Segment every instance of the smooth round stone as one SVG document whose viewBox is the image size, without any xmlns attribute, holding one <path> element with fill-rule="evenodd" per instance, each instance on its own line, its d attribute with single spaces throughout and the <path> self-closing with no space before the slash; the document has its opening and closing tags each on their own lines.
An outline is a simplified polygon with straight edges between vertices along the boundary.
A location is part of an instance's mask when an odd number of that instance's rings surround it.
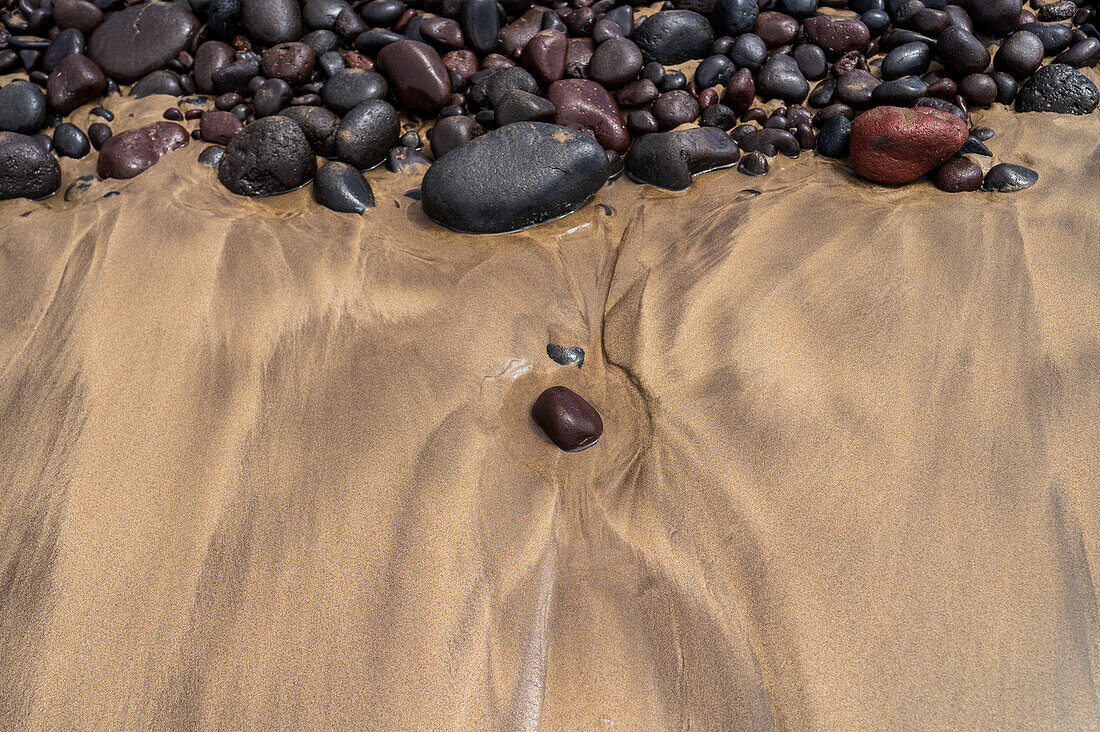
<svg viewBox="0 0 1100 732">
<path fill-rule="evenodd" d="M 588 77 L 608 89 L 617 89 L 635 79 L 643 67 L 643 59 L 641 51 L 633 41 L 625 38 L 616 38 L 604 42 L 596 47 L 588 66 Z"/>
<path fill-rule="evenodd" d="M 764 99 L 778 98 L 785 102 L 790 103 L 798 102 L 806 98 L 809 91 L 809 84 L 802 74 L 794 58 L 785 54 L 777 54 L 770 57 L 758 73 L 756 79 L 756 91 Z"/>
<path fill-rule="evenodd" d="M 284 108 L 290 105 L 294 95 L 293 90 L 287 82 L 278 78 L 271 78 L 263 82 L 253 97 L 253 105 L 256 119 L 274 115 Z"/>
<path fill-rule="evenodd" d="M 351 9 L 351 5 L 345 0 L 308 0 L 302 9 L 302 20 L 307 28 L 314 29 L 332 30 L 341 12 Z"/>
<path fill-rule="evenodd" d="M 210 110 L 203 113 L 200 119 L 200 136 L 204 141 L 223 146 L 227 145 L 239 131 L 243 128 L 243 124 L 235 115 L 228 111 Z"/>
<path fill-rule="evenodd" d="M 774 157 L 779 154 L 792 158 L 798 157 L 802 148 L 797 139 L 791 132 L 782 129 L 766 128 L 753 131 L 741 137 L 738 141 L 739 148 L 746 152 L 759 152 L 769 157 Z"/>
<path fill-rule="evenodd" d="M 137 129 L 125 131 L 109 138 L 101 147 L 97 164 L 97 174 L 102 178 L 129 179 L 138 175 L 154 165 L 159 159 L 172 150 L 184 147 L 190 142 L 190 137 L 183 127 L 173 122 L 158 122 Z"/>
<path fill-rule="evenodd" d="M 936 44 L 936 53 L 946 69 L 952 73 L 958 76 L 984 72 L 990 64 L 991 56 L 984 43 L 972 34 L 960 28 L 951 26 L 941 34 Z"/>
<path fill-rule="evenodd" d="M 198 162 L 212 168 L 216 169 L 224 155 L 224 148 L 214 145 L 210 145 L 200 152 L 198 158 Z"/>
<path fill-rule="evenodd" d="M 786 14 L 773 11 L 764 11 L 759 14 L 754 29 L 754 34 L 760 37 L 764 42 L 768 49 L 775 49 L 793 43 L 797 37 L 800 29 L 798 21 Z"/>
<path fill-rule="evenodd" d="M 582 367 L 586 353 L 582 347 L 573 347 L 556 344 L 547 344 L 547 354 L 552 360 L 561 365 Z"/>
<path fill-rule="evenodd" d="M 371 188 L 358 169 L 348 164 L 333 161 L 323 164 L 317 171 L 313 183 L 313 197 L 315 201 L 335 212 L 360 214 L 374 206 L 374 196 Z"/>
<path fill-rule="evenodd" d="M 41 199 L 54 193 L 60 188 L 61 178 L 60 166 L 57 160 L 31 137 L 16 132 L 0 131 L 0 200 L 18 198 Z"/>
<path fill-rule="evenodd" d="M 215 92 L 221 94 L 232 92 L 251 95 L 250 85 L 260 72 L 260 61 L 256 56 L 235 61 L 213 71 L 211 77 Z"/>
<path fill-rule="evenodd" d="M 299 0 L 241 0 L 241 21 L 244 30 L 248 36 L 264 45 L 271 46 L 281 43 L 295 41 L 302 35 L 303 28 L 301 10 Z"/>
<path fill-rule="evenodd" d="M 911 42 L 897 46 L 886 54 L 881 63 L 881 72 L 883 79 L 888 81 L 906 76 L 923 74 L 928 70 L 933 54 L 932 47 L 920 42 Z"/>
<path fill-rule="evenodd" d="M 998 70 L 1009 74 L 1018 79 L 1024 78 L 1031 74 L 1042 64 L 1044 53 L 1044 47 L 1042 41 L 1034 34 L 1027 31 L 1018 31 L 1007 38 L 994 57 L 994 67 Z"/>
<path fill-rule="evenodd" d="M 756 151 L 745 153 L 741 158 L 737 168 L 740 173 L 751 176 L 762 176 L 768 173 L 770 166 L 768 159 L 762 152 Z"/>
<path fill-rule="evenodd" d="M 207 7 L 207 28 L 211 37 L 219 40 L 228 41 L 232 40 L 239 30 L 239 26 L 241 6 L 241 0 L 212 0 Z"/>
<path fill-rule="evenodd" d="M 983 191 L 1006 193 L 1016 192 L 1034 185 L 1038 179 L 1038 173 L 1031 169 L 1016 164 L 1002 163 L 992 167 L 986 174 L 982 188 Z"/>
<path fill-rule="evenodd" d="M 290 118 L 300 126 L 315 154 L 328 158 L 336 157 L 335 137 L 340 123 L 339 118 L 332 112 L 324 107 L 316 106 L 292 106 L 279 111 L 280 115 Z"/>
<path fill-rule="evenodd" d="M 1057 56 L 1053 62 L 1067 65 L 1075 68 L 1094 67 L 1100 60 L 1100 39 L 1090 37 L 1076 43 L 1070 48 Z"/>
<path fill-rule="evenodd" d="M 395 94 L 402 104 L 415 110 L 435 112 L 447 104 L 452 93 L 449 74 L 435 49 L 425 43 L 409 40 L 404 40 L 385 46 L 375 59 L 379 69 L 386 77 Z"/>
<path fill-rule="evenodd" d="M 819 46 L 834 57 L 838 57 L 850 51 L 856 51 L 861 53 L 866 50 L 870 41 L 870 32 L 866 25 L 859 20 L 853 19 L 833 19 L 827 16 L 815 16 L 806 20 L 803 25 L 804 30 L 811 41 Z"/>
<path fill-rule="evenodd" d="M 962 157 L 953 157 L 928 175 L 933 183 L 939 190 L 952 193 L 975 191 L 983 185 L 983 173 L 981 167 L 975 163 Z"/>
<path fill-rule="evenodd" d="M 992 77 L 987 74 L 972 74 L 961 79 L 958 86 L 960 93 L 969 106 L 984 108 L 990 106 L 998 97 L 998 86 Z"/>
<path fill-rule="evenodd" d="M 296 189 L 312 179 L 316 171 L 316 161 L 305 134 L 295 122 L 283 116 L 273 116 L 254 121 L 235 135 L 227 147 L 217 170 L 219 181 L 233 193 L 253 197 L 281 194 Z"/>
<path fill-rule="evenodd" d="M 94 123 L 89 126 L 87 133 L 90 143 L 95 150 L 100 150 L 102 146 L 114 133 L 106 123 Z"/>
<path fill-rule="evenodd" d="M 229 45 L 220 41 L 212 40 L 200 45 L 195 54 L 193 66 L 193 72 L 195 84 L 198 91 L 208 95 L 214 93 L 215 88 L 212 76 L 214 72 L 234 62 L 235 53 L 233 48 Z"/>
<path fill-rule="evenodd" d="M 179 74 L 165 69 L 152 72 L 144 77 L 131 87 L 129 95 L 135 97 L 140 98 L 158 94 L 172 96 L 180 96 L 185 93 L 180 81 Z"/>
<path fill-rule="evenodd" d="M 700 127 L 646 135 L 637 140 L 626 156 L 626 172 L 634 180 L 672 190 L 683 190 L 690 186 L 694 175 L 709 171 L 734 165 L 741 155 L 738 147 L 722 129 L 711 127 Z"/>
<path fill-rule="evenodd" d="M 872 104 L 877 105 L 912 106 L 916 101 L 927 93 L 928 85 L 918 77 L 910 76 L 885 82 L 875 87 L 872 92 L 871 99 Z"/>
<path fill-rule="evenodd" d="M 427 41 L 442 51 L 458 50 L 463 48 L 465 44 L 465 39 L 460 25 L 454 19 L 437 17 L 425 20 L 420 27 L 420 33 Z"/>
<path fill-rule="evenodd" d="M 579 452 L 596 444 L 603 432 L 603 423 L 598 411 L 578 394 L 563 386 L 554 386 L 542 392 L 533 405 L 531 414 L 534 420 L 557 447 L 566 452 Z"/>
<path fill-rule="evenodd" d="M 474 81 L 467 98 L 472 110 L 488 107 L 495 108 L 505 93 L 511 89 L 517 89 L 535 94 L 539 93 L 539 85 L 531 74 L 519 67 L 511 67 L 503 69 L 490 70 Z"/>
<path fill-rule="evenodd" d="M 484 133 L 484 129 L 480 126 L 474 118 L 460 114 L 441 119 L 431 131 L 430 140 L 430 146 L 433 155 L 437 160 L 453 150 L 462 146 Z"/>
<path fill-rule="evenodd" d="M 543 30 L 534 35 L 523 48 L 520 56 L 521 64 L 544 84 L 549 84 L 564 77 L 568 43 L 565 33 L 557 30 Z"/>
<path fill-rule="evenodd" d="M 261 69 L 268 78 L 277 78 L 283 80 L 292 85 L 298 85 L 307 82 L 316 64 L 316 55 L 312 48 L 301 42 L 286 42 L 264 50 L 261 56 Z"/>
<path fill-rule="evenodd" d="M 586 203 L 605 184 L 610 170 L 603 150 L 592 138 L 568 128 L 536 122 L 519 122 L 491 131 L 438 159 L 425 174 L 421 188 L 421 198 L 426 215 L 434 221 L 453 230 L 474 233 L 499 233 L 521 229 L 571 213 Z"/>
<path fill-rule="evenodd" d="M 400 0 L 372 0 L 361 7 L 360 14 L 368 24 L 378 27 L 391 25 L 405 12 L 406 4 Z"/>
<path fill-rule="evenodd" d="M 767 45 L 760 37 L 752 33 L 747 33 L 735 39 L 729 54 L 730 60 L 739 67 L 748 69 L 755 72 L 763 65 L 767 58 Z"/>
<path fill-rule="evenodd" d="M 849 149 L 851 129 L 851 123 L 845 116 L 837 115 L 826 120 L 821 126 L 817 135 L 816 144 L 818 153 L 825 157 L 837 159 L 847 157 L 849 153 Z"/>
<path fill-rule="evenodd" d="M 870 10 L 861 14 L 860 19 L 868 29 L 872 37 L 877 37 L 887 30 L 890 24 L 890 17 L 884 10 Z"/>
<path fill-rule="evenodd" d="M 338 158 L 363 170 L 371 168 L 383 162 L 389 149 L 393 147 L 401 133 L 399 117 L 395 109 L 388 103 L 380 99 L 373 99 L 362 103 L 345 115 L 338 128 L 335 137 L 335 147 Z"/>
<path fill-rule="evenodd" d="M 60 33 L 53 41 L 43 56 L 41 64 L 44 71 L 51 72 L 63 58 L 75 54 L 83 54 L 85 50 L 85 39 L 83 33 L 75 29 L 68 29 Z"/>
<path fill-rule="evenodd" d="M 552 121 L 557 110 L 550 101 L 542 97 L 519 90 L 514 89 L 508 91 L 502 98 L 495 111 L 495 118 L 499 127 L 515 122 L 530 121 Z"/>
<path fill-rule="evenodd" d="M 695 84 L 699 90 L 726 84 L 735 69 L 733 62 L 725 55 L 712 55 L 701 62 L 696 69 L 694 75 Z"/>
<path fill-rule="evenodd" d="M 26 80 L 17 79 L 0 88 L 0 131 L 6 131 L 29 135 L 38 131 L 45 124 L 47 105 L 47 98 L 36 85 Z"/>
<path fill-rule="evenodd" d="M 468 48 L 481 56 L 492 52 L 497 42 L 498 34 L 500 30 L 500 21 L 495 0 L 465 0 L 462 4 L 459 19 Z"/>
<path fill-rule="evenodd" d="M 925 107 L 907 108 L 885 106 L 877 107 L 858 116 L 853 122 L 850 141 L 850 159 L 853 167 L 860 176 L 876 183 L 897 185 L 913 181 L 944 163 L 961 148 L 968 138 L 968 128 L 965 121 L 950 113 Z"/>
<path fill-rule="evenodd" d="M 1073 41 L 1073 32 L 1069 26 L 1058 24 L 1049 24 L 1033 22 L 1021 25 L 1019 30 L 1030 32 L 1039 37 L 1044 47 L 1044 55 L 1052 55 L 1057 54 L 1070 47 Z"/>
<path fill-rule="evenodd" d="M 711 11 L 711 19 L 717 32 L 734 37 L 753 31 L 759 11 L 759 5 L 756 0 L 716 0 Z"/>
<path fill-rule="evenodd" d="M 1015 29 L 1018 24 L 1022 7 L 1022 0 L 966 0 L 963 4 L 976 28 L 994 37 L 1000 37 Z"/>
<path fill-rule="evenodd" d="M 708 55 L 709 49 L 714 40 L 714 33 L 707 19 L 695 12 L 684 10 L 668 10 L 655 13 L 643 21 L 634 32 L 633 40 L 640 50 L 646 62 L 655 61 L 666 65 L 682 63 L 691 59 L 703 58 Z"/>
<path fill-rule="evenodd" d="M 140 5 L 135 5 L 108 16 L 92 35 L 88 44 L 88 56 L 111 78 L 120 83 L 132 83 L 154 71 L 163 68 L 182 51 L 187 49 L 199 26 L 198 20 L 179 3 L 153 1 Z"/>
<path fill-rule="evenodd" d="M 824 78 L 828 72 L 828 63 L 824 51 L 817 45 L 810 43 L 805 43 L 798 46 L 793 50 L 792 54 L 803 76 L 810 81 L 817 81 Z"/>
<path fill-rule="evenodd" d="M 638 79 L 622 88 L 614 97 L 620 107 L 639 107 L 654 101 L 659 95 L 659 91 L 654 83 L 648 79 Z"/>
<path fill-rule="evenodd" d="M 56 0 L 53 9 L 53 18 L 56 25 L 63 29 L 76 29 L 85 34 L 91 33 L 103 20 L 103 11 L 94 4 L 85 0 Z"/>
<path fill-rule="evenodd" d="M 1079 71 L 1067 65 L 1061 64 L 1051 64 L 1037 70 L 1020 89 L 1015 99 L 1017 112 L 1050 112 L 1079 115 L 1089 114 L 1096 109 L 1099 95 L 1096 85 Z"/>
<path fill-rule="evenodd" d="M 700 111 L 697 99 L 685 90 L 675 90 L 661 95 L 652 105 L 652 113 L 662 130 L 669 130 L 697 119 Z"/>
<path fill-rule="evenodd" d="M 871 104 L 875 89 L 882 84 L 881 80 L 869 73 L 860 69 L 855 69 L 839 77 L 835 93 L 837 98 L 842 102 L 856 108 L 862 108 Z"/>
<path fill-rule="evenodd" d="M 566 79 L 552 83 L 547 92 L 547 97 L 556 109 L 554 120 L 556 124 L 576 130 L 592 136 L 603 148 L 625 154 L 630 146 L 630 137 L 618 107 L 606 89 L 593 81 L 578 79 Z"/>
<path fill-rule="evenodd" d="M 78 159 L 85 157 L 91 150 L 90 141 L 83 131 L 71 123 L 62 123 L 53 130 L 53 146 L 58 155 Z"/>
<path fill-rule="evenodd" d="M 338 72 L 326 82 L 322 95 L 325 105 L 338 115 L 345 115 L 357 106 L 369 100 L 382 99 L 389 91 L 385 77 L 377 72 L 363 69 L 345 69 Z"/>
<path fill-rule="evenodd" d="M 645 135 L 651 133 L 657 132 L 659 128 L 657 121 L 651 112 L 647 110 L 637 110 L 630 112 L 627 116 L 627 127 L 628 131 L 635 135 Z"/>
</svg>

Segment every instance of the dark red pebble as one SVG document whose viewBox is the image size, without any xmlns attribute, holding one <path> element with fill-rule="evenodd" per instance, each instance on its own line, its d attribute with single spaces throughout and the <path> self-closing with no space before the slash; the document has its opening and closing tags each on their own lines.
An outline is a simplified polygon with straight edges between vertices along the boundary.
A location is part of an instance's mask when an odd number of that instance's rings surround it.
<svg viewBox="0 0 1100 732">
<path fill-rule="evenodd" d="M 603 432 L 603 422 L 597 410 L 581 396 L 564 386 L 554 386 L 543 391 L 535 401 L 531 413 L 534 420 L 556 446 L 567 452 L 577 452 L 589 448 L 598 441 Z"/>
<path fill-rule="evenodd" d="M 937 188 L 943 191 L 952 193 L 974 191 L 978 190 L 983 184 L 984 174 L 981 168 L 975 163 L 962 157 L 953 157 L 928 175 Z"/>
<path fill-rule="evenodd" d="M 140 174 L 156 163 L 167 152 L 186 146 L 190 139 L 186 129 L 173 122 L 158 122 L 138 129 L 127 131 L 111 137 L 102 144 L 97 165 L 97 174 L 102 178 L 128 179 Z"/>
</svg>

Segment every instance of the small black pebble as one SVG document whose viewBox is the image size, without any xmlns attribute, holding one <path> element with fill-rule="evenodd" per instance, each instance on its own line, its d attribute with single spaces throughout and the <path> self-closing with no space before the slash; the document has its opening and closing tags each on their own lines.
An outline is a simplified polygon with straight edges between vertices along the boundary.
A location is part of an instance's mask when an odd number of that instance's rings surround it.
<svg viewBox="0 0 1100 732">
<path fill-rule="evenodd" d="M 554 361 L 562 365 L 575 365 L 579 368 L 583 366 L 585 355 L 584 349 L 577 347 L 571 347 L 554 344 L 548 344 L 547 349 L 548 356 Z"/>
</svg>

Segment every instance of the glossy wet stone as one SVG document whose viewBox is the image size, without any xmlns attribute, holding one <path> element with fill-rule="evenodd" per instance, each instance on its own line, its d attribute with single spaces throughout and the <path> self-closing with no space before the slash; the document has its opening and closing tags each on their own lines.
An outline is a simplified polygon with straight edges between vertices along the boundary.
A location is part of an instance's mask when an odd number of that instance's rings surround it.
<svg viewBox="0 0 1100 732">
<path fill-rule="evenodd" d="M 228 144 L 237 133 L 243 128 L 243 123 L 234 115 L 228 111 L 211 110 L 203 113 L 200 119 L 200 131 L 201 137 L 204 141 L 223 146 Z"/>
<path fill-rule="evenodd" d="M 85 133 L 72 123 L 62 123 L 53 130 L 53 146 L 58 155 L 78 159 L 85 157 L 91 150 L 90 142 Z"/>
<path fill-rule="evenodd" d="M 555 82 L 547 90 L 547 97 L 556 108 L 554 120 L 556 124 L 571 128 L 592 136 L 604 148 L 624 154 L 630 146 L 630 137 L 619 109 L 606 89 L 593 81 L 578 79 L 568 79 Z"/>
<path fill-rule="evenodd" d="M 767 157 L 761 152 L 757 151 L 753 151 L 745 154 L 740 160 L 738 167 L 738 171 L 743 174 L 753 176 L 767 175 L 770 165 Z"/>
<path fill-rule="evenodd" d="M 851 122 L 844 116 L 839 115 L 828 118 L 822 125 L 817 135 L 817 151 L 823 156 L 836 159 L 847 157 L 849 153 L 849 149 L 851 129 Z"/>
<path fill-rule="evenodd" d="M 85 34 L 90 34 L 102 22 L 104 17 L 101 9 L 87 0 L 58 0 L 54 3 L 53 12 L 53 19 L 58 27 L 64 29 L 76 29 Z"/>
<path fill-rule="evenodd" d="M 406 147 L 400 146 L 391 149 L 387 154 L 386 167 L 391 173 L 410 173 L 420 171 L 431 165 L 431 159 L 417 150 Z"/>
<path fill-rule="evenodd" d="M 336 156 L 335 138 L 340 122 L 339 118 L 332 112 L 324 107 L 314 106 L 291 106 L 278 113 L 295 121 L 303 130 L 311 147 L 317 155 L 330 158 Z"/>
<path fill-rule="evenodd" d="M 113 131 L 106 123 L 92 123 L 88 128 L 87 133 L 90 143 L 95 150 L 101 149 L 103 143 L 113 135 Z"/>
<path fill-rule="evenodd" d="M 474 118 L 464 115 L 455 115 L 440 120 L 430 132 L 430 146 L 433 155 L 437 160 L 451 151 L 469 142 L 486 132 Z"/>
<path fill-rule="evenodd" d="M 253 197 L 280 194 L 300 187 L 312 179 L 316 171 L 315 157 L 304 132 L 295 122 L 284 116 L 274 116 L 254 121 L 234 136 L 218 166 L 218 180 L 233 193 Z"/>
<path fill-rule="evenodd" d="M 358 169 L 345 163 L 333 161 L 323 164 L 317 171 L 313 183 L 313 197 L 315 201 L 335 212 L 360 214 L 374 206 L 374 196 L 370 186 Z"/>
<path fill-rule="evenodd" d="M 936 53 L 946 69 L 958 76 L 983 72 L 989 67 L 991 56 L 984 43 L 972 34 L 960 28 L 954 26 L 949 28 L 941 34 L 936 44 Z"/>
<path fill-rule="evenodd" d="M 476 233 L 498 233 L 524 228 L 576 211 L 602 187 L 608 176 L 608 162 L 603 150 L 591 137 L 565 127 L 535 122 L 518 122 L 492 131 L 439 158 L 425 174 L 421 188 L 424 211 L 433 221 L 457 231 Z"/>
<path fill-rule="evenodd" d="M 280 43 L 294 41 L 302 35 L 302 20 L 301 9 L 298 0 L 240 0 L 241 12 L 240 16 L 242 26 L 249 36 L 266 45 L 272 46 Z"/>
<path fill-rule="evenodd" d="M 994 65 L 997 70 L 1008 73 L 1018 80 L 1026 77 L 1035 71 L 1042 63 L 1044 54 L 1044 47 L 1042 41 L 1034 34 L 1027 31 L 1019 31 L 1009 36 L 998 50 L 994 58 Z"/>
<path fill-rule="evenodd" d="M 121 83 L 131 83 L 156 70 L 163 68 L 182 51 L 186 49 L 199 27 L 199 21 L 179 3 L 153 1 L 111 14 L 94 32 L 88 42 L 88 56 L 111 78 Z"/>
<path fill-rule="evenodd" d="M 906 76 L 923 74 L 928 70 L 933 54 L 932 48 L 926 44 L 919 42 L 910 42 L 899 46 L 889 51 L 883 59 L 881 65 L 881 73 L 883 78 L 888 81 Z"/>
<path fill-rule="evenodd" d="M 154 71 L 144 77 L 131 87 L 129 95 L 140 98 L 156 94 L 172 96 L 181 96 L 184 92 L 178 73 L 165 69 Z"/>
<path fill-rule="evenodd" d="M 0 200 L 19 198 L 39 199 L 51 195 L 59 189 L 61 181 L 61 171 L 57 160 L 31 137 L 16 132 L 0 131 Z"/>
<path fill-rule="evenodd" d="M 870 33 L 866 25 L 855 19 L 835 19 L 822 15 L 809 18 L 804 22 L 803 27 L 806 34 L 813 42 L 835 57 L 842 55 L 849 51 L 863 52 L 867 47 L 870 41 Z"/>
<path fill-rule="evenodd" d="M 955 115 L 926 107 L 911 109 L 896 107 L 878 107 L 858 116 L 853 122 L 850 141 L 850 161 L 860 176 L 877 183 L 888 184 L 903 184 L 914 180 L 946 162 L 967 141 L 968 131 L 966 123 Z"/>
<path fill-rule="evenodd" d="M 637 139 L 626 157 L 625 170 L 632 179 L 671 190 L 681 190 L 689 187 L 695 174 L 731 166 L 741 157 L 739 148 L 722 130 L 711 127 L 701 127 L 646 135 Z"/>
<path fill-rule="evenodd" d="M 752 31 L 755 25 L 759 11 L 759 4 L 754 0 L 715 0 L 711 13 L 711 19 L 717 32 L 736 37 Z"/>
<path fill-rule="evenodd" d="M 774 157 L 779 154 L 793 158 L 798 157 L 802 148 L 797 139 L 792 133 L 784 129 L 765 128 L 751 132 L 740 138 L 738 145 L 744 152 L 760 152 L 768 157 Z"/>
<path fill-rule="evenodd" d="M 983 191 L 1006 193 L 1016 192 L 1034 185 L 1038 180 L 1038 173 L 1031 169 L 1015 164 L 1003 163 L 993 166 L 986 174 L 982 188 Z"/>
<path fill-rule="evenodd" d="M 635 31 L 633 39 L 641 51 L 645 61 L 656 61 L 663 64 L 677 64 L 692 59 L 705 57 L 714 39 L 713 30 L 705 18 L 697 13 L 685 10 L 668 10 L 655 13 L 642 22 Z"/>
<path fill-rule="evenodd" d="M 384 160 L 388 151 L 396 142 L 400 134 L 400 122 L 397 112 L 389 103 L 379 98 L 362 103 L 345 115 L 338 128 L 335 137 L 335 149 L 339 159 L 363 170 L 373 167 Z"/>
<path fill-rule="evenodd" d="M 588 77 L 608 89 L 620 88 L 635 78 L 642 68 L 643 64 L 642 53 L 634 42 L 625 38 L 615 38 L 600 44 L 595 50 L 588 66 Z"/>
<path fill-rule="evenodd" d="M 201 151 L 198 157 L 198 162 L 216 169 L 221 160 L 224 155 L 224 148 L 215 145 L 211 145 Z"/>
<path fill-rule="evenodd" d="M 585 356 L 585 352 L 583 348 L 575 346 L 566 346 L 555 344 L 547 344 L 547 355 L 554 361 L 562 365 L 582 367 Z"/>
<path fill-rule="evenodd" d="M 555 445 L 567 452 L 577 452 L 589 448 L 598 441 L 603 432 L 603 423 L 598 411 L 581 396 L 564 386 L 554 386 L 542 392 L 536 400 L 532 408 L 532 417 Z"/>
<path fill-rule="evenodd" d="M 22 79 L 16 79 L 0 88 L 0 131 L 6 131 L 29 135 L 41 129 L 45 121 L 47 108 L 47 98 L 35 84 Z"/>
<path fill-rule="evenodd" d="M 125 131 L 110 137 L 101 147 L 97 164 L 97 173 L 102 178 L 130 179 L 145 171 L 170 151 L 184 147 L 190 142 L 190 137 L 183 127 L 173 122 L 158 122 L 137 129 Z"/>
<path fill-rule="evenodd" d="M 379 69 L 386 77 L 400 102 L 411 109 L 432 112 L 437 111 L 447 104 L 451 94 L 450 76 L 436 50 L 424 43 L 408 40 L 388 45 L 380 51 L 376 59 Z"/>
<path fill-rule="evenodd" d="M 930 173 L 929 177 L 935 186 L 942 191 L 953 193 L 975 191 L 983 185 L 983 172 L 980 166 L 973 162 L 961 157 L 953 157 Z"/>
<path fill-rule="evenodd" d="M 1052 64 L 1041 68 L 1021 87 L 1015 100 L 1017 112 L 1050 112 L 1079 115 L 1089 114 L 1096 109 L 1100 95 L 1096 86 L 1090 79 L 1074 68 L 1063 64 Z"/>
<path fill-rule="evenodd" d="M 365 101 L 385 98 L 389 88 L 385 78 L 379 72 L 362 69 L 344 69 L 332 76 L 325 85 L 322 96 L 325 105 L 338 115 L 344 115 Z"/>
<path fill-rule="evenodd" d="M 556 30 L 544 30 L 533 36 L 523 48 L 520 57 L 521 62 L 542 84 L 549 84 L 564 77 L 568 42 L 567 38 L 564 32 Z"/>
<path fill-rule="evenodd" d="M 553 121 L 556 110 L 553 104 L 545 98 L 516 89 L 512 89 L 505 93 L 496 108 L 496 121 L 499 126 L 522 121 Z"/>
<path fill-rule="evenodd" d="M 788 103 L 803 101 L 809 92 L 809 84 L 802 74 L 794 58 L 785 54 L 776 54 L 769 58 L 756 76 L 756 91 L 764 99 L 778 98 Z"/>
</svg>

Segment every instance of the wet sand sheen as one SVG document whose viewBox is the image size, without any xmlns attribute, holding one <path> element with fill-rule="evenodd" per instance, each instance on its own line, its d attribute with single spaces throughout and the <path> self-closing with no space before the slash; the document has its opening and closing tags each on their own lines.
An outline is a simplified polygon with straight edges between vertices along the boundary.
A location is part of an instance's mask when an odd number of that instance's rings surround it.
<svg viewBox="0 0 1100 732">
<path fill-rule="evenodd" d="M 1099 553 L 1100 391 L 1100 214 L 1080 197 L 1095 186 L 1099 158 L 1092 119 L 991 112 L 978 120 L 995 128 L 997 158 L 1038 169 L 1040 185 L 1016 195 L 942 195 L 925 182 L 893 191 L 852 181 L 844 167 L 805 155 L 758 179 L 723 170 L 676 194 L 616 181 L 579 213 L 522 233 L 490 237 L 458 236 L 427 223 L 415 199 L 416 177 L 369 172 L 378 206 L 361 218 L 313 205 L 308 191 L 248 202 L 221 189 L 193 142 L 133 181 L 96 183 L 80 201 L 0 204 L 0 365 L 0 726 L 20 728 L 336 728 L 711 729 L 1097 727 L 1097 622 L 1091 562 Z M 606 429 L 598 445 L 574 456 L 557 451 L 530 420 L 530 403 L 554 383 L 571 387 L 600 410 Z M 116 131 L 155 120 L 163 102 L 122 102 Z M 547 342 L 584 347 L 584 368 L 559 366 L 545 355 Z M 65 163 L 68 182 L 89 162 Z"/>
</svg>

